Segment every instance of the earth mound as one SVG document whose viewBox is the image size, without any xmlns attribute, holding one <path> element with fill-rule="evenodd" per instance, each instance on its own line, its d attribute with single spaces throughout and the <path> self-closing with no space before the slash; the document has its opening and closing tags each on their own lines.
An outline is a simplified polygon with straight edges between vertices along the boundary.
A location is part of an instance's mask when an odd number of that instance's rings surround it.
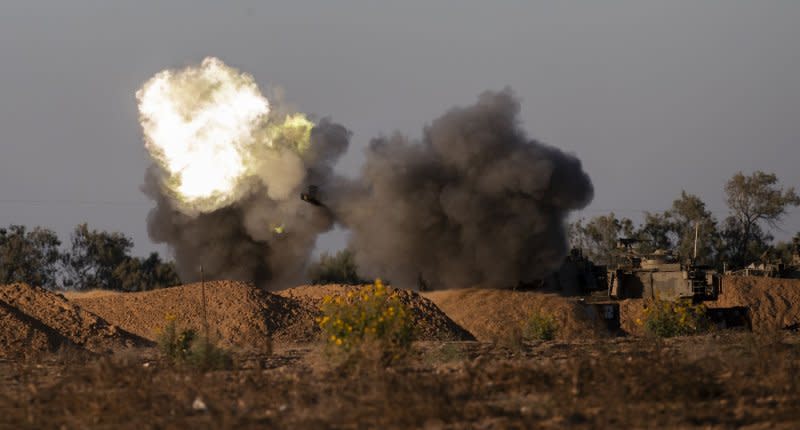
<svg viewBox="0 0 800 430">
<path fill-rule="evenodd" d="M 781 279 L 741 276 L 725 276 L 723 280 L 722 290 L 717 301 L 708 303 L 710 307 L 722 307 L 745 306 L 749 308 L 752 327 L 753 331 L 760 332 L 768 331 L 796 326 L 800 323 L 800 279 Z"/>
<path fill-rule="evenodd" d="M 796 327 L 800 324 L 800 279 L 782 279 L 742 276 L 725 276 L 723 280 L 723 286 L 717 300 L 702 302 L 709 308 L 745 307 L 749 309 L 749 313 L 752 330 L 756 332 L 764 332 Z M 647 302 L 642 299 L 628 299 L 620 301 L 621 328 L 630 334 L 639 335 L 644 334 L 643 327 L 635 321 L 643 319 Z"/>
<path fill-rule="evenodd" d="M 252 350 L 268 350 L 272 342 L 293 343 L 309 341 L 315 338 L 314 311 L 297 302 L 262 290 L 249 283 L 233 281 L 205 281 L 206 314 L 210 336 L 224 346 Z M 160 330 L 166 325 L 168 316 L 174 317 L 179 327 L 193 329 L 201 333 L 204 327 L 203 304 L 203 284 L 196 283 L 144 292 L 112 294 L 99 294 L 91 292 L 85 295 L 79 294 L 70 295 L 73 302 L 102 316 L 108 320 L 131 332 L 148 339 L 155 340 Z"/>
<path fill-rule="evenodd" d="M 23 355 L 29 353 L 54 352 L 65 346 L 74 346 L 68 339 L 49 327 L 4 302 L 0 302 L 0 357 L 11 357 Z"/>
<path fill-rule="evenodd" d="M 604 331 L 602 323 L 589 307 L 584 307 L 576 301 L 558 295 L 538 292 L 471 288 L 435 291 L 422 293 L 424 297 L 428 298 L 457 323 L 473 334 L 480 341 L 491 342 L 510 338 L 516 329 L 522 329 L 525 322 L 533 312 L 537 312 L 555 317 L 559 328 L 556 337 L 563 339 L 577 339 L 596 336 Z"/>
<path fill-rule="evenodd" d="M 0 285 L 0 354 L 9 355 L 27 351 L 43 352 L 47 350 L 51 352 L 65 346 L 76 347 L 93 352 L 108 352 L 120 348 L 150 345 L 148 341 L 118 328 L 94 314 L 83 309 L 67 300 L 62 296 L 41 288 L 23 284 Z"/>
<path fill-rule="evenodd" d="M 433 302 L 425 297 L 411 290 L 396 289 L 400 300 L 412 311 L 417 340 L 432 341 L 475 340 L 475 338 L 469 331 L 454 321 Z M 321 302 L 325 296 L 331 296 L 344 295 L 351 291 L 357 291 L 364 286 L 334 284 L 327 285 L 308 285 L 295 287 L 278 292 L 279 295 L 295 300 L 312 309 L 318 309 Z"/>
</svg>

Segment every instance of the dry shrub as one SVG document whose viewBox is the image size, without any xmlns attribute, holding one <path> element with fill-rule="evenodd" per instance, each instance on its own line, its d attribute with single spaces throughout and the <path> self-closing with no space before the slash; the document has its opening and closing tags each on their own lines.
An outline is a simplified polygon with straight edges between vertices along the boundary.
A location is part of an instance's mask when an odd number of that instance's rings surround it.
<svg viewBox="0 0 800 430">
<path fill-rule="evenodd" d="M 165 327 L 158 333 L 157 340 L 160 351 L 169 363 L 173 365 L 186 365 L 201 370 L 214 370 L 231 368 L 232 363 L 231 353 L 220 347 L 206 335 L 198 335 L 195 329 L 181 327 L 177 322 L 175 316 L 167 314 Z"/>
<path fill-rule="evenodd" d="M 542 340 L 546 341 L 555 339 L 558 328 L 558 324 L 555 318 L 551 315 L 541 312 L 535 312 L 530 315 L 526 323 L 523 335 L 526 339 L 533 340 Z"/>
<path fill-rule="evenodd" d="M 428 365 L 432 365 L 455 362 L 464 360 L 465 354 L 462 348 L 457 343 L 447 342 L 430 349 L 424 356 L 424 363 Z"/>
<path fill-rule="evenodd" d="M 185 361 L 189 354 L 192 342 L 196 339 L 196 332 L 191 329 L 179 329 L 175 316 L 171 315 L 165 317 L 166 323 L 164 328 L 160 330 L 157 336 L 157 343 L 161 352 L 170 363 L 175 364 Z"/>
</svg>

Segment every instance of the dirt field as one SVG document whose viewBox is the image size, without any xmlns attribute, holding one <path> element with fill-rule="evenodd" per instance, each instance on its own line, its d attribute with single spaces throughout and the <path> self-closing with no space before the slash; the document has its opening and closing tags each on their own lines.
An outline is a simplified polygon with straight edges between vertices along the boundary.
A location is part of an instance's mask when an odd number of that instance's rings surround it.
<svg viewBox="0 0 800 430">
<path fill-rule="evenodd" d="M 700 336 L 659 342 L 642 338 L 588 341 L 531 343 L 514 350 L 476 342 L 418 342 L 413 358 L 392 368 L 368 367 L 345 371 L 327 366 L 320 352 L 313 346 L 280 350 L 271 355 L 240 356 L 233 370 L 202 373 L 170 367 L 140 351 L 101 358 L 64 355 L 34 362 L 0 360 L 0 428 L 377 428 L 734 428 L 796 428 L 800 420 L 800 339 L 795 335 L 765 337 L 744 332 L 721 336 Z"/>
<path fill-rule="evenodd" d="M 597 321 L 573 300 L 553 295 L 507 291 L 457 290 L 417 294 L 405 291 L 401 299 L 412 308 L 418 333 L 426 340 L 415 342 L 411 356 L 388 368 L 366 359 L 349 368 L 335 367 L 316 338 L 316 306 L 324 295 L 345 294 L 353 286 L 302 286 L 274 295 L 237 282 L 206 283 L 208 319 L 222 342 L 235 352 L 231 370 L 203 372 L 167 364 L 152 344 L 156 330 L 163 326 L 167 313 L 190 326 L 202 322 L 201 288 L 196 284 L 144 293 L 124 294 L 57 294 L 25 285 L 0 286 L 0 428 L 478 428 L 796 428 L 800 423 L 800 334 L 783 328 L 794 324 L 800 283 L 754 279 L 730 279 L 717 306 L 751 306 L 754 331 L 720 331 L 706 335 L 662 340 L 640 336 L 614 337 L 598 335 Z M 556 314 L 561 331 L 556 341 L 509 344 L 502 340 L 534 310 Z M 623 328 L 634 320 L 640 301 L 622 301 Z"/>
</svg>

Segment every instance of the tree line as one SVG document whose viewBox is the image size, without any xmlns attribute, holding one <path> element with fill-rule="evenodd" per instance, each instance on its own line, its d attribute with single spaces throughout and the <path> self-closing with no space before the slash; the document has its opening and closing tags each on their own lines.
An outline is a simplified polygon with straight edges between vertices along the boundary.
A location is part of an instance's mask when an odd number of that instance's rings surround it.
<svg viewBox="0 0 800 430">
<path fill-rule="evenodd" d="M 172 262 L 163 261 L 157 252 L 143 258 L 129 255 L 134 245 L 132 239 L 121 233 L 92 230 L 84 223 L 77 226 L 72 232 L 69 243 L 64 246 L 56 233 L 49 229 L 38 227 L 29 230 L 23 225 L 12 225 L 0 229 L 0 284 L 23 282 L 55 290 L 66 289 L 82 290 L 101 289 L 124 291 L 141 291 L 180 284 L 180 280 Z"/>
<path fill-rule="evenodd" d="M 790 208 L 800 205 L 800 199 L 793 187 L 782 188 L 776 174 L 757 171 L 749 175 L 738 172 L 726 183 L 724 190 L 729 213 L 723 221 L 717 220 L 698 196 L 683 191 L 668 210 L 654 213 L 646 212 L 642 223 L 637 226 L 629 218 L 619 218 L 613 213 L 575 221 L 567 227 L 571 247 L 581 248 L 595 263 L 611 265 L 618 263 L 618 240 L 624 237 L 638 239 L 637 251 L 646 254 L 659 250 L 673 250 L 684 261 L 694 257 L 695 235 L 697 239 L 696 263 L 719 268 L 741 268 L 751 263 L 780 261 L 787 262 L 791 259 L 791 243 L 783 242 L 773 243 L 772 229 L 777 227 Z"/>
</svg>

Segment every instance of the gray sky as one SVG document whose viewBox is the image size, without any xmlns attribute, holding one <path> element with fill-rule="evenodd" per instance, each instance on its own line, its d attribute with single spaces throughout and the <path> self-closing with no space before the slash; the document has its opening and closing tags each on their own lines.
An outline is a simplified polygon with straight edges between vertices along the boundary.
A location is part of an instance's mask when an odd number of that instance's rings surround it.
<svg viewBox="0 0 800 430">
<path fill-rule="evenodd" d="M 19 223 L 52 227 L 67 241 L 69 231 L 83 220 L 98 228 L 121 231 L 135 238 L 137 255 L 157 249 L 146 236 L 146 216 L 151 204 L 138 190 L 148 163 L 137 119 L 134 91 L 158 70 L 196 63 L 209 54 L 253 75 L 265 92 L 280 86 L 287 101 L 301 111 L 332 118 L 354 131 L 351 150 L 339 168 L 353 175 L 362 159 L 361 150 L 373 136 L 398 130 L 418 137 L 423 126 L 451 106 L 471 104 L 481 91 L 511 86 L 522 100 L 524 125 L 530 136 L 572 152 L 581 158 L 596 187 L 595 201 L 581 216 L 589 217 L 610 211 L 639 220 L 642 210 L 665 210 L 683 189 L 701 196 L 719 219 L 726 215 L 723 185 L 737 170 L 776 172 L 784 185 L 800 185 L 800 1 L 672 0 L 658 1 L 438 2 L 424 1 L 380 2 L 288 2 L 280 4 L 258 1 L 4 1 L 0 12 L 0 225 Z M 800 211 L 793 211 L 776 237 L 785 238 L 800 230 Z M 322 239 L 325 249 L 343 244 L 342 235 Z"/>
</svg>

